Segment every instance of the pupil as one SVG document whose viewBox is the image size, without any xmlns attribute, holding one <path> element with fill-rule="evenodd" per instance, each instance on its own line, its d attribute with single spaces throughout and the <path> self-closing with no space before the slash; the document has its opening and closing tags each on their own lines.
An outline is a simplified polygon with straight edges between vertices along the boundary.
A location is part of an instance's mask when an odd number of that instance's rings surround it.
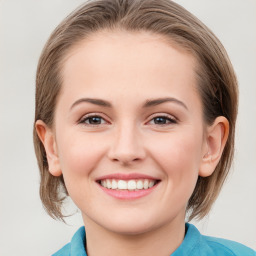
<svg viewBox="0 0 256 256">
<path fill-rule="evenodd" d="M 166 119 L 162 117 L 158 117 L 156 118 L 155 119 L 155 123 L 160 124 L 166 124 Z"/>
<path fill-rule="evenodd" d="M 89 119 L 89 123 L 92 124 L 100 124 L 101 122 L 101 118 L 99 117 L 92 117 Z"/>
</svg>

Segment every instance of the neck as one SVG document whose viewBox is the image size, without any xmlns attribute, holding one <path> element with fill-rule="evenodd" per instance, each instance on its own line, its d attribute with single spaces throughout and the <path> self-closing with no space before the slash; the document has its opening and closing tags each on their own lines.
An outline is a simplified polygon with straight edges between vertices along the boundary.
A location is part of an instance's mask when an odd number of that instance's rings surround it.
<svg viewBox="0 0 256 256">
<path fill-rule="evenodd" d="M 110 256 L 120 256 L 118 255 L 126 256 L 131 255 L 142 256 L 155 255 L 162 256 L 171 255 L 179 246 L 182 242 L 184 238 L 185 232 L 185 220 L 175 220 L 172 222 L 164 225 L 154 230 L 140 234 L 121 234 L 105 229 L 86 217 L 84 217 L 84 221 L 86 229 L 86 237 L 87 245 L 86 243 L 87 253 L 88 256 L 103 256 L 101 255 Z"/>
</svg>

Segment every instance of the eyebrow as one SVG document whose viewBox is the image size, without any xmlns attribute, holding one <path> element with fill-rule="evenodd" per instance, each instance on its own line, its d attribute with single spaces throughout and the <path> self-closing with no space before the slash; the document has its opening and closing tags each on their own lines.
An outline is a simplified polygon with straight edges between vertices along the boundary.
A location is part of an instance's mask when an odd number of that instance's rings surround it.
<svg viewBox="0 0 256 256">
<path fill-rule="evenodd" d="M 70 109 L 70 110 L 77 105 L 84 102 L 87 102 L 95 105 L 107 107 L 112 107 L 111 103 L 107 101 L 99 99 L 89 98 L 82 98 L 78 100 L 73 103 Z"/>
<path fill-rule="evenodd" d="M 143 108 L 146 108 L 159 105 L 168 102 L 173 102 L 178 104 L 188 110 L 187 106 L 181 101 L 175 98 L 165 97 L 167 98 L 160 98 L 156 99 L 148 100 L 143 104 Z M 93 98 L 81 98 L 73 103 L 70 109 L 70 110 L 77 105 L 81 104 L 79 103 L 87 102 L 95 105 L 112 108 L 112 104 L 109 102 L 105 100 Z"/>
<path fill-rule="evenodd" d="M 161 98 L 149 100 L 145 101 L 147 102 L 142 106 L 145 107 L 149 107 L 158 105 L 168 102 L 173 102 L 178 104 L 183 107 L 187 110 L 188 110 L 188 107 L 181 101 L 175 98 L 165 97 L 167 98 Z"/>
</svg>

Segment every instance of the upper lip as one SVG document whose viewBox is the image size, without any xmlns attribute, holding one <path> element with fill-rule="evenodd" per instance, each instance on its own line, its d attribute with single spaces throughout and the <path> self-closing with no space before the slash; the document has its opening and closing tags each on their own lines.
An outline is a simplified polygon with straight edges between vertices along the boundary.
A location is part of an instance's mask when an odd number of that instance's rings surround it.
<svg viewBox="0 0 256 256">
<path fill-rule="evenodd" d="M 158 178 L 148 175 L 137 173 L 131 173 L 127 174 L 121 173 L 115 173 L 113 174 L 105 175 L 97 178 L 96 180 L 98 181 L 108 179 L 124 180 L 141 179 L 158 180 L 159 180 Z"/>
</svg>

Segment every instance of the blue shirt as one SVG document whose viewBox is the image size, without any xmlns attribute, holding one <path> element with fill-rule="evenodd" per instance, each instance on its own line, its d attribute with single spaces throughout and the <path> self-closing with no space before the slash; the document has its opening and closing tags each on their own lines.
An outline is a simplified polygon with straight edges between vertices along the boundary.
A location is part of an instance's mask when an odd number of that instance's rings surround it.
<svg viewBox="0 0 256 256">
<path fill-rule="evenodd" d="M 239 243 L 223 239 L 206 236 L 201 235 L 197 228 L 194 225 L 186 223 L 186 234 L 184 239 L 182 243 L 170 256 L 256 256 L 256 252 L 253 250 Z M 75 234 L 70 242 L 60 250 L 51 256 L 87 256 L 85 248 L 86 240 L 85 232 L 85 228 L 81 227 Z"/>
</svg>

